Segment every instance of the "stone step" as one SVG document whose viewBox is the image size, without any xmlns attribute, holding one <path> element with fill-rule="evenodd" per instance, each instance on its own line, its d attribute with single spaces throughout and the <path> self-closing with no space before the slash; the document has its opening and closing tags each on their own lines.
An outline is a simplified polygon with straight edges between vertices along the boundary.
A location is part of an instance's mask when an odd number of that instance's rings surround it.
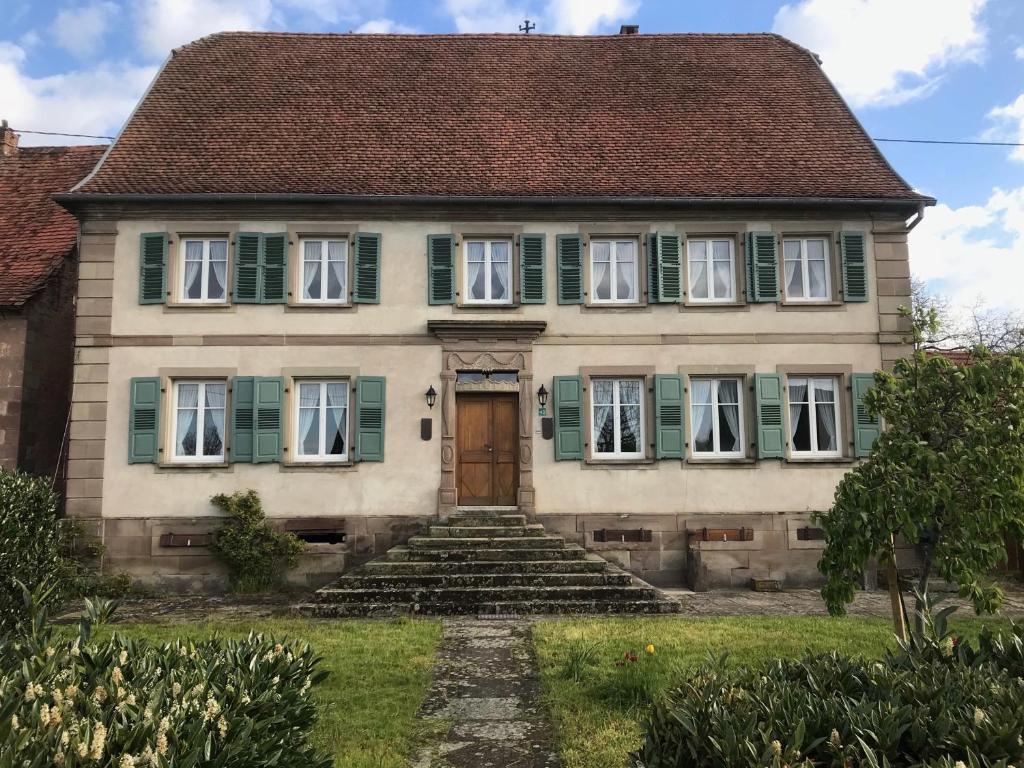
<svg viewBox="0 0 1024 768">
<path fill-rule="evenodd" d="M 545 531 L 542 525 L 536 524 L 532 525 L 500 526 L 465 526 L 461 525 L 429 526 L 429 537 L 450 538 L 492 538 L 525 537 L 529 536 L 540 537 L 545 535 Z"/>
<path fill-rule="evenodd" d="M 384 589 L 419 590 L 488 587 L 516 587 L 631 586 L 633 577 L 626 573 L 547 573 L 417 574 L 367 573 L 355 572 L 341 577 L 324 589 Z"/>
<path fill-rule="evenodd" d="M 547 602 L 570 601 L 640 601 L 657 599 L 658 595 L 654 588 L 631 586 L 524 586 L 500 587 L 437 587 L 396 589 L 382 588 L 352 589 L 327 586 L 314 593 L 316 602 L 371 603 L 394 601 L 398 602 L 428 604 L 466 603 L 473 605 L 502 601 L 536 601 Z"/>
<path fill-rule="evenodd" d="M 583 560 L 586 555 L 585 550 L 577 545 L 572 545 L 560 548 L 518 548 L 504 549 L 485 547 L 471 547 L 447 549 L 396 547 L 386 553 L 387 560 L 431 562 L 486 561 L 494 562 L 552 560 Z M 523 540 L 532 542 L 536 539 L 532 538 Z"/>
<path fill-rule="evenodd" d="M 495 561 L 407 561 L 380 559 L 371 561 L 363 565 L 359 570 L 364 573 L 399 575 L 491 574 L 556 574 L 603 573 L 609 570 L 608 562 L 592 555 L 582 559 L 558 560 L 550 559 Z"/>
<path fill-rule="evenodd" d="M 525 515 L 517 514 L 500 515 L 498 514 L 490 515 L 478 513 L 472 513 L 470 514 L 457 514 L 451 515 L 448 519 L 448 525 L 467 526 L 517 526 L 526 525 L 527 519 Z"/>
<path fill-rule="evenodd" d="M 298 606 L 298 610 L 304 615 L 319 618 L 373 617 L 420 615 L 473 615 L 500 616 L 616 614 L 668 614 L 680 612 L 680 604 L 669 600 L 532 600 L 484 602 L 475 604 L 456 602 L 417 603 L 367 602 L 312 603 Z"/>
<path fill-rule="evenodd" d="M 564 537 L 544 534 L 535 536 L 503 537 L 451 537 L 413 536 L 408 541 L 408 545 L 415 550 L 434 549 L 448 549 L 452 550 L 489 548 L 494 549 L 557 549 L 564 546 Z"/>
</svg>

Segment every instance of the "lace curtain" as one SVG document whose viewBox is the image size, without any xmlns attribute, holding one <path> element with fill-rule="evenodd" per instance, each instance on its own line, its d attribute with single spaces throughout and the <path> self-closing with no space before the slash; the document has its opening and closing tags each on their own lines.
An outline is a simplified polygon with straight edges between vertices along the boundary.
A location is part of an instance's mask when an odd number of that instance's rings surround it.
<svg viewBox="0 0 1024 768">
<path fill-rule="evenodd" d="M 196 456 L 196 435 L 198 414 L 199 384 L 183 384 L 178 385 L 178 398 L 176 420 L 176 445 L 175 456 Z"/>
<path fill-rule="evenodd" d="M 301 455 L 315 455 L 319 453 L 319 418 L 320 388 L 319 384 L 307 383 L 299 383 L 299 419 L 298 432 Z"/>
<path fill-rule="evenodd" d="M 201 283 L 200 279 L 203 255 L 203 241 L 186 241 L 184 288 L 186 297 L 192 299 L 201 298 Z"/>
</svg>

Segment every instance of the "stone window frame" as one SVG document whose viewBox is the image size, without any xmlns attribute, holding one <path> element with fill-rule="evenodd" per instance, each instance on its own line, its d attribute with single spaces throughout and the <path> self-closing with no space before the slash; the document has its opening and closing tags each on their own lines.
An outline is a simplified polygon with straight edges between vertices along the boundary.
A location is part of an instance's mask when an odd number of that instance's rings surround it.
<svg viewBox="0 0 1024 768">
<path fill-rule="evenodd" d="M 845 311 L 847 306 L 840 294 L 842 284 L 841 255 L 839 249 L 839 234 L 843 229 L 840 224 L 828 224 L 824 226 L 811 224 L 807 228 L 790 225 L 772 229 L 776 237 L 777 251 L 776 255 L 779 280 L 779 301 L 775 306 L 778 311 Z M 830 288 L 830 296 L 825 299 L 791 299 L 787 297 L 785 274 L 785 243 L 786 239 L 824 239 L 827 249 L 827 262 L 826 267 Z"/>
<path fill-rule="evenodd" d="M 319 313 L 332 314 L 358 312 L 359 304 L 353 302 L 354 280 L 354 269 L 355 237 L 360 231 L 357 222 L 291 222 L 285 228 L 288 238 L 288 289 L 284 306 L 284 312 L 299 312 L 305 314 L 315 314 Z M 344 302 L 306 302 L 301 299 L 302 273 L 302 262 L 301 241 L 308 239 L 345 239 L 348 243 L 347 247 L 346 298 Z"/>
<path fill-rule="evenodd" d="M 785 454 L 783 465 L 847 465 L 857 462 L 851 437 L 853 436 L 852 382 L 853 366 L 848 364 L 813 364 L 781 364 L 776 367 L 776 372 L 782 376 L 783 382 L 784 402 L 783 425 L 785 440 Z M 790 376 L 831 377 L 838 379 L 837 406 L 840 427 L 839 456 L 793 456 L 791 444 L 790 405 L 789 398 L 789 380 Z"/>
<path fill-rule="evenodd" d="M 678 367 L 678 372 L 684 379 L 684 423 L 686 427 L 686 442 L 683 463 L 700 466 L 748 467 L 756 463 L 756 453 L 757 449 L 756 436 L 757 427 L 754 383 L 755 367 L 751 365 L 684 365 Z M 742 456 L 731 457 L 717 456 L 703 457 L 694 453 L 692 446 L 693 422 L 692 417 L 691 386 L 690 379 L 695 378 L 714 378 L 740 378 L 743 401 L 741 405 L 744 422 L 743 446 L 745 451 Z"/>
<path fill-rule="evenodd" d="M 584 454 L 583 465 L 597 468 L 604 467 L 636 467 L 646 465 L 656 466 L 652 444 L 655 426 L 654 421 L 653 393 L 655 366 L 586 366 L 579 369 L 583 387 L 584 428 Z M 608 459 L 596 458 L 592 447 L 593 433 L 593 406 L 591 398 L 591 383 L 593 378 L 630 378 L 642 380 L 643 442 L 644 451 L 642 457 Z"/>
<path fill-rule="evenodd" d="M 179 222 L 173 229 L 168 227 L 168 253 L 166 277 L 167 292 L 164 304 L 164 311 L 215 312 L 233 311 L 235 306 L 232 300 L 233 288 L 235 245 L 239 228 L 238 224 L 229 224 L 222 227 L 211 227 L 209 222 Z M 227 248 L 225 296 L 224 301 L 187 301 L 182 298 L 182 286 L 184 263 L 184 243 L 185 239 L 227 239 Z"/>
<path fill-rule="evenodd" d="M 459 223 L 451 227 L 455 251 L 455 301 L 452 307 L 452 313 L 522 313 L 521 293 L 521 271 L 520 236 L 527 231 L 523 224 L 509 224 L 481 225 L 473 223 Z M 467 270 L 466 263 L 467 254 L 465 245 L 466 240 L 508 240 L 511 244 L 510 254 L 511 300 L 503 303 L 467 301 L 464 290 Z M 551 258 L 549 254 L 545 261 Z"/>
<path fill-rule="evenodd" d="M 679 310 L 717 311 L 749 309 L 749 300 L 746 294 L 746 260 L 744 231 L 737 229 L 723 229 L 719 227 L 705 230 L 700 228 L 686 231 L 685 238 L 680 234 L 682 241 L 682 283 L 684 287 L 684 298 Z M 689 264 L 689 244 L 691 240 L 730 240 L 733 244 L 734 300 L 730 301 L 695 300 L 691 299 Z"/>
<path fill-rule="evenodd" d="M 648 236 L 655 231 L 650 224 L 629 225 L 611 223 L 607 224 L 580 224 L 576 232 L 581 236 L 583 260 L 583 282 L 584 300 L 580 308 L 584 312 L 619 314 L 651 311 L 651 302 L 648 293 Z M 631 239 L 637 241 L 637 302 L 594 302 L 591 295 L 592 277 L 592 267 L 591 244 L 594 239 L 602 240 L 623 239 Z M 666 229 L 665 232 L 674 232 L 674 229 Z M 554 257 L 557 263 L 557 252 Z"/>
<path fill-rule="evenodd" d="M 361 370 L 357 367 L 317 367 L 287 367 L 282 369 L 280 374 L 284 382 L 281 431 L 282 439 L 282 458 L 278 466 L 280 471 L 353 471 L 359 466 L 354 457 L 356 381 Z M 345 380 L 349 383 L 347 436 L 348 451 L 346 460 L 331 461 L 327 460 L 300 460 L 295 458 L 297 439 L 296 429 L 297 393 L 297 382 L 305 379 L 324 380 L 330 379 Z"/>
<path fill-rule="evenodd" d="M 237 368 L 207 367 L 170 367 L 158 369 L 157 374 L 160 381 L 161 397 L 158 454 L 157 462 L 153 465 L 155 471 L 233 471 L 231 462 L 232 434 L 230 423 L 233 399 L 232 379 L 237 375 Z M 183 381 L 211 381 L 223 379 L 226 383 L 225 414 L 225 441 L 223 461 L 200 461 L 178 460 L 173 459 L 176 407 L 173 397 L 175 383 Z"/>
</svg>

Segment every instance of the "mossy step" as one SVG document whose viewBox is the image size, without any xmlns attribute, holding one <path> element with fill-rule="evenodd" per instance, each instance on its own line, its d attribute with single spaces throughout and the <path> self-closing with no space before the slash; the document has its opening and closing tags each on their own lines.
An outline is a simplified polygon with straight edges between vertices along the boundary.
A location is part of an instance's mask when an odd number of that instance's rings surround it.
<svg viewBox="0 0 1024 768">
<path fill-rule="evenodd" d="M 406 589 L 423 590 L 477 587 L 560 587 L 631 586 L 633 577 L 626 573 L 545 573 L 417 574 L 365 573 L 354 572 L 339 578 L 324 589 Z"/>
<path fill-rule="evenodd" d="M 585 559 L 557 560 L 540 559 L 536 560 L 486 561 L 432 561 L 426 562 L 380 559 L 371 561 L 360 567 L 359 571 L 363 573 L 403 575 L 426 574 L 430 575 L 461 574 L 493 574 L 510 573 L 514 574 L 571 573 L 605 573 L 608 569 L 608 562 L 592 556 Z"/>
<path fill-rule="evenodd" d="M 471 547 L 455 549 L 445 549 L 413 548 L 404 546 L 391 548 L 386 555 L 387 560 L 429 562 L 454 562 L 477 561 L 505 562 L 516 561 L 558 560 L 575 561 L 586 559 L 586 552 L 578 545 L 566 545 L 565 547 L 536 549 L 527 548 L 515 549 L 506 549 Z"/>
<path fill-rule="evenodd" d="M 461 514 L 457 513 L 448 516 L 448 524 L 459 526 L 520 526 L 528 524 L 526 516 L 521 514 L 491 515 L 476 513 Z"/>
<path fill-rule="evenodd" d="M 460 525 L 430 526 L 428 536 L 446 538 L 480 538 L 537 537 L 545 535 L 544 526 L 537 524 L 532 525 L 502 526 L 466 526 Z"/>
<path fill-rule="evenodd" d="M 413 536 L 408 540 L 408 544 L 413 550 L 434 549 L 478 549 L 482 548 L 503 549 L 557 549 L 563 547 L 565 543 L 563 536 L 545 535 L 504 537 L 479 537 L 453 536 L 447 537 Z"/>
<path fill-rule="evenodd" d="M 603 615 L 626 614 L 665 614 L 678 613 L 681 609 L 680 604 L 670 600 L 654 599 L 621 601 L 613 600 L 533 600 L 484 602 L 475 604 L 469 603 L 398 603 L 394 602 L 364 603 L 315 603 L 296 606 L 300 613 L 307 616 L 321 618 L 369 617 L 418 615 L 441 616 L 466 615 Z"/>
<path fill-rule="evenodd" d="M 319 589 L 314 595 L 316 602 L 342 602 L 346 603 L 395 601 L 426 604 L 441 603 L 462 603 L 481 604 L 498 600 L 547 601 L 578 600 L 610 600 L 639 601 L 656 599 L 657 591 L 650 587 L 626 586 L 535 586 L 459 587 L 393 588 L 338 588 L 330 586 Z"/>
</svg>

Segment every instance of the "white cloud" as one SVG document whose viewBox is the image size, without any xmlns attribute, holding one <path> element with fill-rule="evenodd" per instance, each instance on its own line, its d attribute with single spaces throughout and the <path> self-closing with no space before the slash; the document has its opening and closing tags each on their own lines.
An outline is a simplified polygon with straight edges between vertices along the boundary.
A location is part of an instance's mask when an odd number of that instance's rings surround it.
<svg viewBox="0 0 1024 768">
<path fill-rule="evenodd" d="M 986 34 L 979 17 L 988 0 L 801 0 L 781 7 L 775 16 L 773 30 L 818 53 L 823 58 L 823 67 L 846 98 L 855 107 L 896 105 L 929 94 L 937 87 L 946 68 L 956 62 L 979 61 L 984 52 Z"/>
<path fill-rule="evenodd" d="M 367 21 L 354 30 L 357 33 L 363 33 L 386 34 L 392 33 L 399 34 L 412 34 L 417 32 L 416 28 L 398 23 L 395 20 L 387 18 L 379 18 Z"/>
<path fill-rule="evenodd" d="M 537 24 L 537 32 L 583 35 L 611 29 L 634 14 L 640 5 L 640 0 L 544 0 L 540 2 L 510 2 L 506 0 L 445 0 L 445 8 L 452 17 L 459 32 L 496 32 L 515 33 L 522 22 L 527 17 Z"/>
<path fill-rule="evenodd" d="M 996 124 L 983 134 L 985 140 L 998 141 L 1019 142 L 1024 143 L 1024 92 L 1011 103 L 991 110 L 986 116 Z M 1010 154 L 1013 159 L 1024 162 L 1024 147 L 1015 147 Z"/>
<path fill-rule="evenodd" d="M 99 50 L 111 22 L 115 19 L 119 9 L 117 5 L 109 0 L 100 0 L 87 5 L 64 9 L 59 12 L 52 27 L 54 37 L 58 45 L 79 58 L 91 57 Z"/>
<path fill-rule="evenodd" d="M 137 5 L 135 22 L 141 51 L 147 58 L 159 60 L 166 57 L 171 49 L 213 33 L 223 31 L 241 31 L 266 29 L 270 25 L 274 11 L 271 0 L 144 0 Z"/>
<path fill-rule="evenodd" d="M 14 128 L 100 135 L 115 135 L 156 73 L 156 67 L 131 65 L 126 63 L 105 63 L 95 67 L 46 77 L 34 78 L 24 73 L 25 51 L 17 45 L 0 42 L 0 93 L 4 94 L 4 116 Z M 20 140 L 23 145 L 66 143 L 97 143 L 90 139 L 72 139 L 24 134 Z"/>
<path fill-rule="evenodd" d="M 386 5 L 385 0 L 276 0 L 276 4 L 281 9 L 295 10 L 309 14 L 322 21 L 332 24 L 336 24 L 343 21 L 352 21 L 381 13 Z"/>
<path fill-rule="evenodd" d="M 1016 58 L 1020 60 L 1024 60 L 1024 45 L 1023 45 L 1015 49 L 1014 54 Z"/>
<path fill-rule="evenodd" d="M 993 308 L 1013 308 L 1024 311 L 1024 295 L 1020 290 L 1024 277 L 1024 186 L 1006 191 L 996 188 L 985 205 L 974 205 L 953 209 L 943 203 L 926 211 L 924 220 L 910 235 L 911 268 L 914 274 L 926 280 L 959 306 L 971 306 L 980 298 Z"/>
</svg>

